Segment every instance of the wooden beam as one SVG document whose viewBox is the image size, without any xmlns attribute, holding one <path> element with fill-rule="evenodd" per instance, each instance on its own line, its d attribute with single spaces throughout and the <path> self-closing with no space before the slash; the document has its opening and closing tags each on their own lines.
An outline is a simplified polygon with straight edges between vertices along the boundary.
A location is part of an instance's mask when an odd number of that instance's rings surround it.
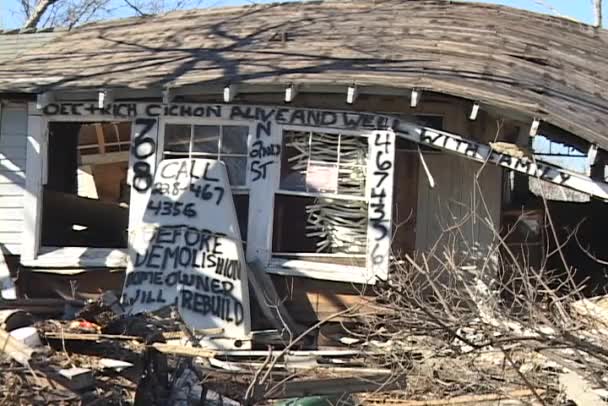
<svg viewBox="0 0 608 406">
<path fill-rule="evenodd" d="M 210 358 L 215 356 L 217 352 L 212 350 L 205 349 L 197 347 L 189 347 L 178 345 L 174 345 L 159 343 L 153 343 L 151 347 L 162 353 L 190 357 L 197 357 Z"/>
<path fill-rule="evenodd" d="M 112 152 L 100 154 L 89 154 L 80 156 L 80 165 L 96 165 L 113 163 L 124 162 L 128 162 L 129 158 L 129 151 L 122 151 L 120 152 Z"/>
<path fill-rule="evenodd" d="M 35 350 L 20 342 L 14 338 L 7 332 L 4 330 L 0 329 L 0 351 L 4 353 L 16 361 L 25 366 L 29 365 L 29 362 L 34 354 Z"/>
<path fill-rule="evenodd" d="M 489 145 L 478 143 L 469 139 L 442 131 L 413 125 L 402 124 L 400 132 L 395 133 L 401 138 L 458 155 L 464 158 L 483 163 L 488 163 L 496 165 L 536 178 L 597 197 L 608 202 L 608 183 L 594 180 L 587 176 L 569 171 L 555 165 L 525 157 L 515 157 L 492 150 Z"/>
<path fill-rule="evenodd" d="M 169 104 L 173 102 L 175 98 L 176 94 L 175 89 L 169 86 L 167 86 L 162 89 L 161 93 L 162 97 L 162 103 L 165 104 Z"/>
<path fill-rule="evenodd" d="M 411 94 L 410 107 L 413 108 L 417 107 L 421 97 L 422 91 L 418 89 L 412 89 Z"/>
<path fill-rule="evenodd" d="M 470 120 L 473 121 L 477 119 L 478 114 L 480 106 L 479 103 L 475 102 L 472 106 L 471 111 L 469 117 Z"/>
<path fill-rule="evenodd" d="M 349 104 L 354 104 L 358 96 L 358 87 L 354 84 L 350 86 L 349 85 L 347 92 L 347 97 L 346 102 Z"/>
<path fill-rule="evenodd" d="M 55 100 L 55 96 L 54 93 L 50 92 L 46 92 L 44 93 L 38 94 L 36 98 L 36 108 L 39 110 L 43 109 L 44 107 Z"/>
<path fill-rule="evenodd" d="M 540 120 L 541 119 L 535 118 L 532 123 L 530 129 L 529 135 L 532 137 L 537 135 L 540 124 Z"/>
<path fill-rule="evenodd" d="M 105 139 L 104 134 L 103 125 L 99 123 L 94 124 L 97 139 L 99 154 L 104 154 L 106 150 L 105 145 Z"/>
<path fill-rule="evenodd" d="M 230 84 L 226 86 L 225 86 L 223 90 L 223 99 L 225 103 L 231 103 L 234 99 L 238 93 L 238 86 L 234 84 Z"/>
<path fill-rule="evenodd" d="M 285 102 L 288 103 L 292 102 L 296 96 L 298 92 L 298 89 L 296 85 L 292 84 L 290 84 L 285 90 Z"/>
<path fill-rule="evenodd" d="M 98 92 L 98 108 L 102 109 L 107 105 L 113 103 L 114 99 L 112 91 L 108 89 L 104 89 Z"/>
</svg>

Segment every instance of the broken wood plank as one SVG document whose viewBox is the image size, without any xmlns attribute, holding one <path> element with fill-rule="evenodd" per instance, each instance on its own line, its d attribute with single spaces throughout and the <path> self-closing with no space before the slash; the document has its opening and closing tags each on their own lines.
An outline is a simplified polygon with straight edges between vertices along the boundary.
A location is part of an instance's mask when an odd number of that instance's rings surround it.
<svg viewBox="0 0 608 406">
<path fill-rule="evenodd" d="M 67 369 L 59 369 L 58 374 L 65 380 L 66 386 L 75 391 L 78 391 L 95 386 L 95 377 L 90 369 L 80 368 L 74 367 Z"/>
<path fill-rule="evenodd" d="M 151 347 L 162 353 L 182 356 L 189 357 L 199 357 L 208 358 L 213 357 L 218 353 L 215 351 L 197 347 L 189 347 L 178 345 L 167 344 L 159 343 L 153 343 Z"/>
<path fill-rule="evenodd" d="M 133 341 L 131 340 L 140 341 L 144 341 L 145 337 L 129 335 L 120 335 L 97 333 L 79 333 L 63 332 L 49 331 L 42 334 L 48 339 L 53 339 L 91 341 L 110 340 Z M 172 332 L 163 332 L 162 337 L 166 340 L 180 339 L 185 337 L 181 331 L 174 331 Z M 221 332 L 224 330 L 220 328 L 216 329 L 197 330 L 197 333 L 208 336 L 213 335 L 217 332 Z"/>
<path fill-rule="evenodd" d="M 108 334 L 86 333 L 55 332 L 44 332 L 44 337 L 47 339 L 72 340 L 91 341 L 110 340 L 131 341 L 133 340 L 140 341 L 144 340 L 144 338 L 137 336 L 116 335 Z"/>
<path fill-rule="evenodd" d="M 380 397 L 375 395 L 369 397 L 365 396 L 364 399 L 366 403 L 374 404 L 378 403 L 405 406 L 441 406 L 464 405 L 478 405 L 487 402 L 494 402 L 512 399 L 516 399 L 529 398 L 535 396 L 531 390 L 526 389 L 524 390 L 517 390 L 501 394 L 497 393 L 477 395 L 466 395 L 443 399 L 423 400 L 416 400 L 396 399 Z M 538 389 L 537 393 L 541 395 L 546 392 Z"/>
<path fill-rule="evenodd" d="M 303 330 L 302 326 L 299 326 L 293 319 L 287 310 L 278 294 L 270 277 L 266 272 L 261 262 L 258 260 L 247 264 L 248 268 L 248 279 L 260 308 L 265 316 L 280 333 L 288 328 L 290 336 L 298 335 Z"/>
<path fill-rule="evenodd" d="M 0 350 L 16 361 L 25 366 L 29 365 L 29 361 L 30 361 L 35 351 L 34 349 L 29 347 L 25 344 L 19 341 L 12 337 L 9 333 L 4 330 L 0 330 Z"/>
</svg>

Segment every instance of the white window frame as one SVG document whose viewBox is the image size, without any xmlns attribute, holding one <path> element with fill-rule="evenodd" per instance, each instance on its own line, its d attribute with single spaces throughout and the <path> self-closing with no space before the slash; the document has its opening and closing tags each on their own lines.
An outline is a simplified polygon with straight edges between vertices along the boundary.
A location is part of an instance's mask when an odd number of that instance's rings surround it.
<svg viewBox="0 0 608 406">
<path fill-rule="evenodd" d="M 306 255 L 273 257 L 272 246 L 274 210 L 274 197 L 277 192 L 282 194 L 299 193 L 280 190 L 280 168 L 283 151 L 283 131 L 298 131 L 336 133 L 370 138 L 376 132 L 369 130 L 352 130 L 324 127 L 273 124 L 270 136 L 264 140 L 281 144 L 281 153 L 275 165 L 269 166 L 266 178 L 253 184 L 250 155 L 258 122 L 254 120 L 236 120 L 202 117 L 183 117 L 163 116 L 155 118 L 157 127 L 156 152 L 153 158 L 156 164 L 164 157 L 165 124 L 210 125 L 237 125 L 249 127 L 246 182 L 245 187 L 233 188 L 233 194 L 245 193 L 249 195 L 248 229 L 247 236 L 247 261 L 258 260 L 267 265 L 268 273 L 335 281 L 374 284 L 377 277 L 385 277 L 389 267 L 380 272 L 372 271 L 364 267 L 306 261 Z M 21 262 L 26 266 L 51 268 L 124 267 L 127 261 L 127 249 L 116 249 L 81 247 L 40 247 L 42 187 L 46 179 L 46 172 L 48 144 L 48 126 L 50 122 L 100 122 L 127 121 L 131 123 L 132 138 L 136 120 L 144 117 L 119 118 L 96 115 L 44 117 L 32 102 L 28 107 L 28 130 L 26 192 L 24 199 L 25 225 Z M 136 206 L 143 204 L 134 198 L 133 189 L 130 209 L 130 229 Z M 344 197 L 353 201 L 357 196 L 323 193 L 319 195 L 336 198 Z M 369 174 L 366 189 L 366 200 L 370 193 Z M 390 191 L 390 200 L 392 205 L 392 185 Z M 132 161 L 128 170 L 132 173 Z M 368 220 L 372 211 L 368 209 Z M 368 241 L 367 252 L 371 248 Z M 306 191 L 305 196 L 312 195 Z"/>
<path fill-rule="evenodd" d="M 272 240 L 274 231 L 271 226 L 270 237 L 270 257 L 268 261 L 268 272 L 281 275 L 306 277 L 316 279 L 366 284 L 374 284 L 376 280 L 375 276 L 370 277 L 366 266 L 360 266 L 318 262 L 306 260 L 306 256 L 323 256 L 323 254 L 309 253 L 278 253 L 272 252 Z M 330 134 L 364 137 L 368 140 L 372 137 L 374 131 L 357 131 L 342 129 L 320 127 L 294 126 L 287 125 L 278 127 L 281 133 L 281 145 L 283 145 L 283 135 L 284 131 L 319 132 Z M 350 200 L 368 200 L 369 192 L 369 183 L 366 178 L 365 196 L 359 196 L 325 193 L 304 192 L 284 190 L 280 188 L 280 178 L 273 192 L 272 205 L 272 216 L 270 220 L 273 225 L 274 213 L 274 201 L 277 194 L 303 196 L 307 197 L 316 195 L 331 198 Z M 329 258 L 340 258 L 345 256 L 340 254 L 328 254 Z M 281 158 L 277 170 L 280 175 Z M 368 155 L 372 150 L 368 149 Z"/>
<path fill-rule="evenodd" d="M 42 221 L 43 187 L 46 183 L 48 174 L 48 150 L 49 134 L 48 130 L 50 122 L 114 122 L 118 121 L 131 122 L 132 130 L 136 118 L 120 118 L 97 115 L 69 116 L 58 115 L 51 118 L 43 116 L 34 103 L 28 103 L 28 128 L 26 160 L 26 179 L 24 201 L 24 228 L 20 261 L 24 266 L 33 267 L 63 268 L 106 267 L 113 268 L 126 266 L 127 249 L 115 248 L 71 247 L 41 246 Z"/>
</svg>

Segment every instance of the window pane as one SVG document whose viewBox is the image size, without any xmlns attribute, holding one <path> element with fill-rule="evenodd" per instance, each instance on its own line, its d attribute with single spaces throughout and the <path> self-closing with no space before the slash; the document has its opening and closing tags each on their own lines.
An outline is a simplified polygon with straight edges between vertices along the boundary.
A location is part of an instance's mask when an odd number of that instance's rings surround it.
<svg viewBox="0 0 608 406">
<path fill-rule="evenodd" d="M 246 244 L 247 236 L 248 219 L 249 201 L 249 194 L 233 194 L 233 199 L 235 207 L 241 235 L 241 240 L 242 238 L 244 244 Z"/>
<path fill-rule="evenodd" d="M 221 153 L 226 154 L 240 154 L 247 155 L 247 140 L 249 129 L 247 126 L 223 126 Z"/>
<path fill-rule="evenodd" d="M 219 142 L 220 126 L 195 125 L 194 127 L 193 152 L 200 152 L 213 153 L 217 154 L 218 150 Z"/>
<path fill-rule="evenodd" d="M 189 152 L 190 134 L 191 125 L 171 124 L 167 124 L 165 127 L 165 150 L 175 152 Z"/>
<path fill-rule="evenodd" d="M 340 135 L 331 133 L 284 131 L 284 151 L 282 159 L 280 188 L 284 190 L 344 194 L 361 197 L 365 196 L 365 184 L 367 172 L 368 141 L 366 137 Z"/>
<path fill-rule="evenodd" d="M 222 160 L 226 165 L 229 179 L 231 186 L 244 186 L 246 183 L 246 177 L 247 157 L 223 157 Z"/>
</svg>

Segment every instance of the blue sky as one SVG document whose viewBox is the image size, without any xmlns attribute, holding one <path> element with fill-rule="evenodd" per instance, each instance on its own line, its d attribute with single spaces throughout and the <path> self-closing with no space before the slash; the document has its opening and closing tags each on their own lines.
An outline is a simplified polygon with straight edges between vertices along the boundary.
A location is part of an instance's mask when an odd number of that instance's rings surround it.
<svg viewBox="0 0 608 406">
<path fill-rule="evenodd" d="M 491 3 L 498 3 L 545 13 L 552 14 L 551 7 L 560 15 L 565 16 L 589 23 L 593 21 L 592 0 L 495 0 L 491 1 L 481 0 L 476 1 Z M 18 0 L 0 0 L 0 26 L 5 29 L 18 27 L 22 22 L 19 15 L 16 13 Z M 200 5 L 204 7 L 213 6 L 223 6 L 249 4 L 254 0 L 203 0 Z M 112 0 L 116 7 L 113 16 L 118 17 L 130 15 L 129 11 L 126 8 L 118 6 L 123 3 L 119 0 Z M 255 3 L 265 3 L 274 2 L 277 0 L 260 0 Z"/>
</svg>

